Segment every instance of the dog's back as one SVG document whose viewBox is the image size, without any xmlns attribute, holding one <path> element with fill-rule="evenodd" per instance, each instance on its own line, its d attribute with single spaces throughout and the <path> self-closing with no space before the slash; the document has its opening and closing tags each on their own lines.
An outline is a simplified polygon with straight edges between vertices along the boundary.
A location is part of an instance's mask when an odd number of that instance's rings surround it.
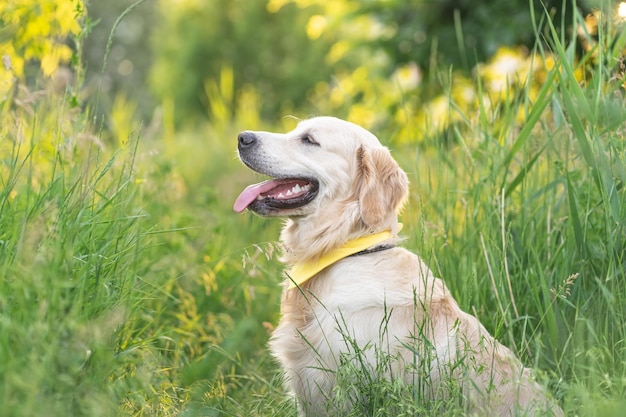
<svg viewBox="0 0 626 417">
<path fill-rule="evenodd" d="M 465 399 L 466 410 L 482 416 L 545 415 L 561 415 L 559 410 L 511 351 L 493 339 L 476 318 L 461 311 L 442 281 L 436 278 L 417 256 L 400 247 L 376 254 L 343 259 L 297 289 L 285 290 L 282 298 L 281 321 L 270 342 L 271 351 L 286 371 L 289 386 L 299 400 L 304 414 L 313 416 L 338 415 L 343 407 L 352 408 L 352 403 L 333 404 L 332 394 L 342 367 L 349 360 L 363 372 L 369 372 L 372 379 L 402 380 L 407 387 L 419 385 L 419 400 L 438 401 L 457 394 Z"/>
</svg>

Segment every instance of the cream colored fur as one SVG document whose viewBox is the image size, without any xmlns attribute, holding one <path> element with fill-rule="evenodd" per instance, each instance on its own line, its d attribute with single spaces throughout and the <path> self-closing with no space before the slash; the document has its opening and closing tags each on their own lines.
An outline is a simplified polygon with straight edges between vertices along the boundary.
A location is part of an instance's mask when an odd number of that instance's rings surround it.
<svg viewBox="0 0 626 417">
<path fill-rule="evenodd" d="M 429 380 L 422 385 L 422 396 L 433 401 L 448 396 L 449 380 L 458 382 L 468 413 L 480 416 L 547 415 L 562 415 L 561 411 L 510 350 L 496 341 L 476 318 L 462 311 L 450 294 L 443 281 L 437 278 L 418 256 L 401 247 L 346 258 L 325 269 L 298 288 L 287 290 L 288 278 L 283 289 L 280 322 L 270 341 L 271 352 L 283 368 L 289 390 L 296 396 L 302 416 L 339 415 L 348 404 L 338 404 L 332 400 L 340 359 L 355 356 L 354 342 L 365 359 L 365 366 L 375 372 L 378 353 L 383 352 L 393 359 L 385 372 L 387 379 L 400 379 L 409 385 L 420 379 L 419 371 L 427 370 Z M 376 137 L 363 128 L 335 118 L 320 117 L 302 121 L 295 130 L 286 134 L 255 132 L 261 141 L 254 162 L 264 172 L 283 177 L 314 177 L 321 183 L 318 197 L 303 208 L 273 214 L 288 217 L 281 234 L 284 251 L 282 259 L 288 267 L 298 261 L 315 259 L 351 239 L 389 229 L 393 231 L 393 242 L 399 241 L 397 216 L 408 194 L 408 178 Z M 309 133 L 320 146 L 313 148 L 297 139 Z"/>
</svg>

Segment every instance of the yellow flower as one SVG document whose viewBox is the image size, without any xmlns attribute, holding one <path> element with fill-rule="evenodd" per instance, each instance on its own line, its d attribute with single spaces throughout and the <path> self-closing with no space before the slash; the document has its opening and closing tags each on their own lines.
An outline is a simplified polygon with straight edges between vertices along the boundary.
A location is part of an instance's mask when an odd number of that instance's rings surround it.
<svg viewBox="0 0 626 417">
<path fill-rule="evenodd" d="M 70 60 L 72 56 L 72 52 L 70 48 L 65 45 L 60 45 L 58 46 L 54 46 L 49 53 L 43 56 L 41 60 L 41 68 L 44 76 L 52 76 L 59 66 L 60 62 L 66 62 Z"/>
<path fill-rule="evenodd" d="M 271 13 L 275 13 L 277 12 L 283 7 L 287 4 L 291 2 L 290 0 L 269 0 L 266 7 L 269 12 Z"/>
<path fill-rule="evenodd" d="M 313 40 L 318 39 L 322 35 L 328 24 L 327 20 L 324 16 L 318 15 L 314 15 L 310 17 L 306 27 L 306 32 L 308 37 Z"/>
<path fill-rule="evenodd" d="M 408 91 L 413 89 L 417 87 L 421 82 L 422 78 L 422 74 L 420 69 L 416 63 L 412 62 L 398 68 L 394 73 L 393 78 L 394 80 L 399 87 L 401 91 Z"/>
<path fill-rule="evenodd" d="M 350 51 L 350 45 L 347 41 L 343 40 L 335 43 L 332 46 L 326 57 L 329 64 L 335 64 L 340 60 Z"/>
<path fill-rule="evenodd" d="M 498 50 L 488 64 L 479 66 L 478 70 L 480 75 L 485 78 L 487 88 L 490 92 L 499 93 L 504 92 L 514 85 L 523 85 L 527 79 L 530 68 L 526 58 L 526 53 L 521 50 L 503 47 Z"/>
</svg>

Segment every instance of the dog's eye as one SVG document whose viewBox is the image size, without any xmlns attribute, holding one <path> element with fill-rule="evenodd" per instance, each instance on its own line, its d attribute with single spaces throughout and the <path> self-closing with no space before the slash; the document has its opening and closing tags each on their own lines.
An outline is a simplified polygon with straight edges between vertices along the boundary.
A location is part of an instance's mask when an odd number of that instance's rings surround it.
<svg viewBox="0 0 626 417">
<path fill-rule="evenodd" d="M 307 134 L 301 137 L 302 142 L 307 144 L 319 146 L 319 143 L 312 138 L 313 137 Z"/>
</svg>

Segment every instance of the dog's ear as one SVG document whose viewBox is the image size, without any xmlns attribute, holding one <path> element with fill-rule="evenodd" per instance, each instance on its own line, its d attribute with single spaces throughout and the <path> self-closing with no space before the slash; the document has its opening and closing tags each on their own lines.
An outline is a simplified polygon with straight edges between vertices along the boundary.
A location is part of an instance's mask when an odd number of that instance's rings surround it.
<svg viewBox="0 0 626 417">
<path fill-rule="evenodd" d="M 405 172 L 401 169 L 391 155 L 387 148 L 381 147 L 366 149 L 362 146 L 357 149 L 356 199 L 358 199 L 362 222 L 373 228 L 392 212 L 395 216 L 407 197 L 408 191 L 408 179 Z"/>
</svg>

